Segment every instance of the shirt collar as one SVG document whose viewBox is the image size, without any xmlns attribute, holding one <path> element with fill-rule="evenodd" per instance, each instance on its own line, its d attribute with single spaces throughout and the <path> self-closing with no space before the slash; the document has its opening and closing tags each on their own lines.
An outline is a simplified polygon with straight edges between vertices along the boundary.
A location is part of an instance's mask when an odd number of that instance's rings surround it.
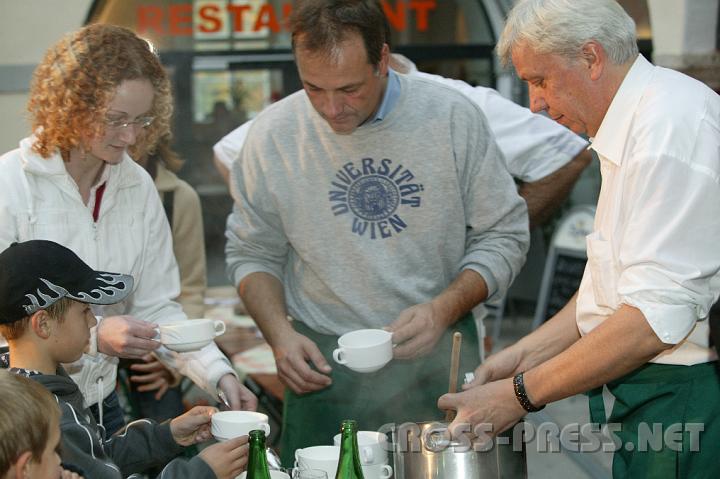
<svg viewBox="0 0 720 479">
<path fill-rule="evenodd" d="M 381 103 L 373 119 L 364 124 L 374 124 L 381 121 L 390 113 L 400 97 L 400 90 L 401 90 L 399 77 L 396 72 L 389 68 L 388 71 L 388 77 L 387 86 Z"/>
<path fill-rule="evenodd" d="M 595 137 L 590 139 L 592 148 L 601 156 L 618 165 L 622 163 L 623 154 L 633 116 L 632 112 L 636 109 L 651 78 L 654 66 L 640 54 L 635 61 L 623 80 L 606 113 Z"/>
</svg>

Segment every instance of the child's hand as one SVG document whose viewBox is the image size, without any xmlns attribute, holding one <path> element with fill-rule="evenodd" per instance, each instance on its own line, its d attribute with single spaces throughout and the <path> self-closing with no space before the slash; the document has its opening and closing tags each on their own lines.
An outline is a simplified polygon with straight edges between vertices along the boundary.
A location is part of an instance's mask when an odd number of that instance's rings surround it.
<svg viewBox="0 0 720 479">
<path fill-rule="evenodd" d="M 196 406 L 186 413 L 171 420 L 170 427 L 173 437 L 177 444 L 183 446 L 188 446 L 208 440 L 212 437 L 211 432 L 211 415 L 218 411 L 216 408 L 207 406 Z"/>
<path fill-rule="evenodd" d="M 75 472 L 70 471 L 65 469 L 61 469 L 61 472 L 60 479 L 83 479 L 83 476 L 82 476 Z"/>
<path fill-rule="evenodd" d="M 249 449 L 248 436 L 243 436 L 218 443 L 205 448 L 198 456 L 206 462 L 216 475 L 218 479 L 232 479 L 238 476 L 247 467 Z"/>
</svg>

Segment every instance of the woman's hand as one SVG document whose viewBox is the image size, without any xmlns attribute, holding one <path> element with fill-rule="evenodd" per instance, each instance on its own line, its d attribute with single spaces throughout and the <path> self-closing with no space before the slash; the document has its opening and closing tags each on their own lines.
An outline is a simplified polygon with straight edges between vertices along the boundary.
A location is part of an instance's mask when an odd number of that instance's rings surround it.
<svg viewBox="0 0 720 479">
<path fill-rule="evenodd" d="M 224 392 L 232 410 L 244 410 L 255 411 L 257 408 L 258 402 L 257 398 L 250 390 L 240 383 L 234 375 L 230 374 L 225 374 L 219 381 L 217 387 Z"/>
<path fill-rule="evenodd" d="M 153 339 L 157 335 L 156 325 L 126 315 L 105 317 L 97 325 L 97 333 L 98 351 L 111 356 L 126 358 L 139 359 L 159 348 L 161 343 Z"/>
</svg>

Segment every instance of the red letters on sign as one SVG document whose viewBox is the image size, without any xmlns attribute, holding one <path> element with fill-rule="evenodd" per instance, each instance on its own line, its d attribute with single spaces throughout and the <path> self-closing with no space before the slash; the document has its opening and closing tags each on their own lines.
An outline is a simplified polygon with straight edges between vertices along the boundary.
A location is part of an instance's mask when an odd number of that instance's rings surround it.
<svg viewBox="0 0 720 479">
<path fill-rule="evenodd" d="M 162 24 L 163 16 L 163 11 L 162 7 L 156 6 L 141 6 L 138 7 L 137 14 L 137 23 L 138 33 L 143 34 L 152 29 L 156 34 L 161 35 L 165 34 L 165 32 Z"/>
<path fill-rule="evenodd" d="M 270 3 L 263 4 L 253 13 L 253 6 L 248 4 L 222 3 L 205 3 L 199 9 L 193 26 L 193 3 L 172 4 L 166 7 L 151 5 L 139 5 L 137 11 L 137 29 L 140 34 L 152 32 L 158 35 L 169 34 L 179 36 L 192 36 L 194 29 L 205 34 L 222 31 L 224 18 L 223 9 L 227 9 L 232 32 L 244 32 L 245 14 L 254 14 L 252 31 L 256 32 L 267 29 L 274 33 L 281 31 L 292 10 L 292 3 L 288 1 L 279 6 L 282 10 L 276 12 L 274 5 Z M 414 27 L 422 33 L 429 28 L 430 14 L 437 6 L 437 0 L 382 0 L 382 6 L 391 28 L 397 31 L 407 30 L 410 15 L 414 14 Z"/>
<path fill-rule="evenodd" d="M 201 32 L 208 33 L 212 33 L 220 31 L 222 27 L 221 17 L 219 19 L 220 9 L 218 5 L 205 5 L 200 8 L 198 13 L 202 23 L 199 24 L 198 28 Z"/>
<path fill-rule="evenodd" d="M 284 26 L 287 27 L 287 21 L 291 15 L 293 6 L 289 3 L 283 5 L 283 18 Z"/>
<path fill-rule="evenodd" d="M 383 9 L 391 28 L 398 31 L 402 31 L 406 29 L 406 16 L 407 18 L 405 3 L 403 0 L 396 1 L 395 11 L 388 1 L 383 1 L 382 4 Z"/>
<path fill-rule="evenodd" d="M 254 33 L 255 32 L 259 31 L 263 28 L 269 28 L 273 33 L 277 33 L 280 31 L 280 27 L 276 17 L 274 9 L 272 5 L 266 4 L 261 7 L 257 16 L 257 18 L 253 28 Z"/>
<path fill-rule="evenodd" d="M 233 18 L 233 25 L 232 32 L 241 32 L 244 30 L 243 19 L 244 12 L 245 12 L 251 9 L 250 5 L 246 5 L 228 4 L 227 8 Z"/>
<path fill-rule="evenodd" d="M 192 25 L 192 4 L 175 4 L 169 6 L 169 31 L 171 35 L 182 36 L 189 36 L 193 34 Z"/>
<path fill-rule="evenodd" d="M 418 31 L 423 32 L 428 29 L 428 16 L 429 10 L 435 9 L 436 5 L 436 0 L 414 0 L 410 2 L 410 9 L 415 10 L 416 27 Z"/>
</svg>

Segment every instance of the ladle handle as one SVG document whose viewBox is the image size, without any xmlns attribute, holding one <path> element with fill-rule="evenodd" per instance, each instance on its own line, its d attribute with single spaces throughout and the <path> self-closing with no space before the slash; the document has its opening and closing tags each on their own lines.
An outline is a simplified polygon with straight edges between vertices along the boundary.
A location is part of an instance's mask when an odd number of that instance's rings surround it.
<svg viewBox="0 0 720 479">
<path fill-rule="evenodd" d="M 453 335 L 453 340 L 451 356 L 451 362 L 449 382 L 449 393 L 453 393 L 457 392 L 458 374 L 460 357 L 460 353 L 462 341 L 462 333 L 456 331 Z M 451 422 L 454 418 L 456 414 L 456 411 L 450 409 L 446 411 L 446 421 Z"/>
</svg>

